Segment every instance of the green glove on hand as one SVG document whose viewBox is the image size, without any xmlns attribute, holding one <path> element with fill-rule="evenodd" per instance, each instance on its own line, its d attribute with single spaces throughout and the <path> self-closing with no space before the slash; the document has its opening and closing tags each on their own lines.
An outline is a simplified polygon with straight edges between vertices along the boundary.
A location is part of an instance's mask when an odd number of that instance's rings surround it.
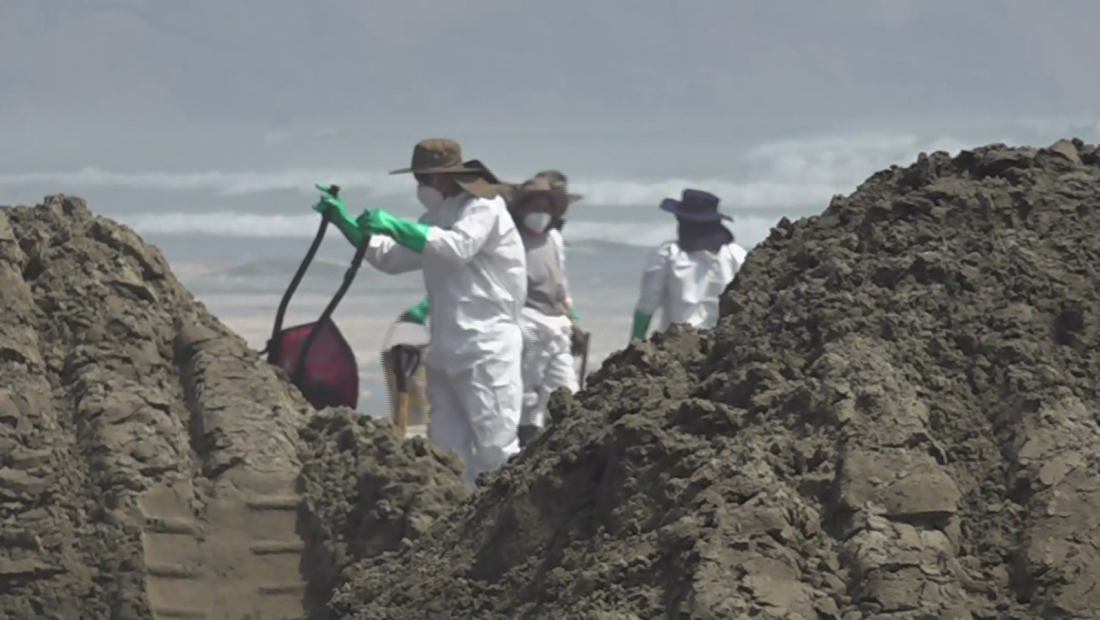
<svg viewBox="0 0 1100 620">
<path fill-rule="evenodd" d="M 397 218 L 385 210 L 378 209 L 373 211 L 366 212 L 358 218 L 359 230 L 368 235 L 381 234 L 392 237 L 397 243 L 418 253 L 422 252 L 427 242 L 427 237 L 430 227 L 422 223 Z"/>
<path fill-rule="evenodd" d="M 580 318 L 579 314 L 575 308 L 575 307 L 571 306 L 569 310 L 570 316 L 574 323 L 579 322 Z"/>
<path fill-rule="evenodd" d="M 351 244 L 357 247 L 363 242 L 364 237 L 354 219 L 350 217 L 342 200 L 332 192 L 330 185 L 317 183 L 315 187 L 322 192 L 321 200 L 311 208 L 319 213 L 327 214 Z"/>
<path fill-rule="evenodd" d="M 644 340 L 652 318 L 652 314 L 647 314 L 639 311 L 635 311 L 632 329 L 632 339 Z"/>
<path fill-rule="evenodd" d="M 429 301 L 426 296 L 420 303 L 408 309 L 399 316 L 399 321 L 421 325 L 424 325 L 428 317 L 429 311 Z"/>
</svg>

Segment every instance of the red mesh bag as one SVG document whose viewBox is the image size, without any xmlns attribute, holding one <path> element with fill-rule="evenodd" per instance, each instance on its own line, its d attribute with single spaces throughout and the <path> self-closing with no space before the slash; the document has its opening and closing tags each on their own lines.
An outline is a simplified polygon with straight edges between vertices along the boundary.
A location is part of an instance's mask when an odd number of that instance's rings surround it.
<svg viewBox="0 0 1100 620">
<path fill-rule="evenodd" d="M 296 326 L 282 330 L 271 344 L 274 353 L 271 362 L 291 376 L 308 401 L 317 409 L 333 406 L 357 407 L 359 396 L 358 364 L 350 346 L 338 328 L 330 318 L 320 322 Z M 318 332 L 301 364 L 299 375 L 295 376 L 302 347 L 316 325 Z"/>
<path fill-rule="evenodd" d="M 282 299 L 278 308 L 272 333 L 265 350 L 268 362 L 283 369 L 311 404 L 318 409 L 335 406 L 357 407 L 359 395 L 358 365 L 351 347 L 330 317 L 350 286 L 364 258 L 368 240 L 364 240 L 358 248 L 338 290 L 316 322 L 283 329 L 282 325 L 289 302 L 318 250 L 330 221 L 330 213 L 326 211 L 313 241 Z M 318 186 L 333 201 L 338 201 L 339 186 Z"/>
</svg>

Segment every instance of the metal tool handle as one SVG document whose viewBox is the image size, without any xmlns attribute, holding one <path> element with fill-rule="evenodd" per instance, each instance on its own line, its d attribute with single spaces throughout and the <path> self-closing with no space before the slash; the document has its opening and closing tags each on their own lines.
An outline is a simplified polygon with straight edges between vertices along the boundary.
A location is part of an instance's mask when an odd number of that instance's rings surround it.
<svg viewBox="0 0 1100 620">
<path fill-rule="evenodd" d="M 420 364 L 420 349 L 416 346 L 405 344 L 397 344 L 390 348 L 390 357 L 396 384 L 396 409 L 394 422 L 398 432 L 398 436 L 402 438 L 406 436 L 408 426 L 409 404 L 408 383 L 415 374 Z"/>
</svg>

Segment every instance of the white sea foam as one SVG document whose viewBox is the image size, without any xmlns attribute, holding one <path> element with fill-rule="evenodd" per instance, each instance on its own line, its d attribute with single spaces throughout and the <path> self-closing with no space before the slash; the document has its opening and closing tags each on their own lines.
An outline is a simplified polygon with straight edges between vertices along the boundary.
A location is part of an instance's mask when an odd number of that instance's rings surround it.
<svg viewBox="0 0 1100 620">
<path fill-rule="evenodd" d="M 233 237 L 280 238 L 311 238 L 316 232 L 317 216 L 312 214 L 295 216 L 263 215 L 226 212 L 222 213 L 123 215 L 116 217 L 143 235 L 199 235 Z M 577 218 L 569 222 L 564 232 L 567 242 L 573 244 L 598 242 L 649 247 L 675 237 L 675 224 L 671 218 L 661 218 L 659 213 L 647 222 L 595 222 Z M 756 244 L 767 236 L 769 230 L 780 217 L 777 213 L 775 217 L 747 216 L 738 217 L 730 226 L 741 243 L 747 246 Z"/>
<path fill-rule="evenodd" d="M 886 166 L 911 161 L 919 151 L 945 150 L 956 151 L 963 145 L 951 139 L 925 139 L 912 135 L 871 134 L 851 136 L 822 137 L 766 143 L 739 153 L 730 151 L 728 170 L 719 175 L 705 175 L 694 178 L 602 178 L 582 170 L 568 170 L 575 190 L 585 194 L 585 207 L 611 207 L 655 205 L 666 197 L 678 195 L 685 187 L 700 187 L 721 196 L 725 205 L 732 208 L 769 208 L 779 210 L 824 204 L 832 194 L 850 192 L 871 173 Z M 0 190 L 27 186 L 46 187 L 73 193 L 89 188 L 105 188 L 176 191 L 184 190 L 213 192 L 216 196 L 238 196 L 277 191 L 297 191 L 305 195 L 314 195 L 313 183 L 320 181 L 333 182 L 350 189 L 364 190 L 371 196 L 403 195 L 411 198 L 408 176 L 392 176 L 384 171 L 369 172 L 352 169 L 298 169 L 242 172 L 202 171 L 186 173 L 146 172 L 125 172 L 89 167 L 75 171 L 0 174 Z"/>
</svg>

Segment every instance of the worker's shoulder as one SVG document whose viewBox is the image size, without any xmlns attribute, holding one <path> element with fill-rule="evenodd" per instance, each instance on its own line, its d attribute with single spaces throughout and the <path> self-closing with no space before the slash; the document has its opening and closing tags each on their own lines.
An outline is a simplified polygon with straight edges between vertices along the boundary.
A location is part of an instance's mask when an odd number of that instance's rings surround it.
<svg viewBox="0 0 1100 620">
<path fill-rule="evenodd" d="M 657 262 L 671 262 L 682 253 L 676 240 L 667 240 L 656 246 L 650 253 L 650 263 L 651 265 Z"/>
<path fill-rule="evenodd" d="M 504 201 L 501 197 L 486 198 L 465 194 L 465 198 L 453 213 L 456 220 L 466 220 L 477 221 L 480 225 L 497 228 L 511 220 Z"/>
<path fill-rule="evenodd" d="M 747 250 L 735 242 L 730 242 L 722 249 L 739 264 L 743 264 L 747 256 Z"/>
<path fill-rule="evenodd" d="M 467 199 L 462 205 L 464 209 L 469 209 L 473 207 L 490 209 L 496 212 L 507 213 L 507 205 L 503 198 L 499 195 L 490 198 L 486 197 L 481 197 L 467 194 Z"/>
</svg>

